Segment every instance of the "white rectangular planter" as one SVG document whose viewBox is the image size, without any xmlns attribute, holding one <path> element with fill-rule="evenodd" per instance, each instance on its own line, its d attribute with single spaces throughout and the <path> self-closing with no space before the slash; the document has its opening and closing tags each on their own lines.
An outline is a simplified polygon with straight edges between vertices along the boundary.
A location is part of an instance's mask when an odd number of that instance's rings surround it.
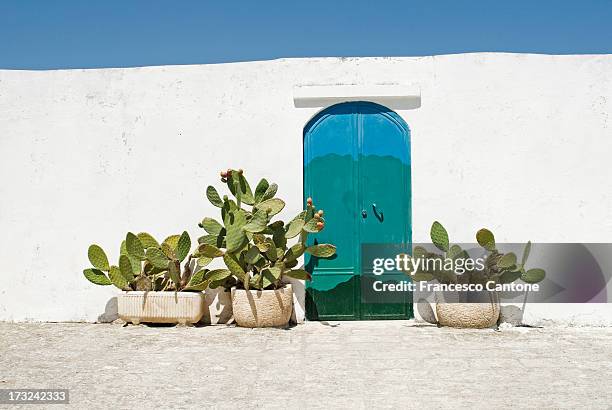
<svg viewBox="0 0 612 410">
<path fill-rule="evenodd" d="M 118 314 L 121 319 L 134 324 L 138 324 L 143 322 L 160 323 L 169 323 L 190 324 L 197 323 L 202 317 L 204 313 L 205 303 L 204 293 L 198 292 L 160 292 L 152 291 L 148 292 L 136 291 L 123 292 L 118 298 Z"/>
</svg>

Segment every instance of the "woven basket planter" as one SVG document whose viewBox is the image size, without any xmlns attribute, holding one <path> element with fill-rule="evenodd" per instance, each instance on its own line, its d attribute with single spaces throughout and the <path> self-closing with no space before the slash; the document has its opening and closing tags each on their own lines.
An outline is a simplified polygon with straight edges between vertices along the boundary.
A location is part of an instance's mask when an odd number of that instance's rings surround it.
<svg viewBox="0 0 612 410">
<path fill-rule="evenodd" d="M 160 292 L 152 291 L 148 292 L 136 291 L 123 292 L 118 298 L 118 316 L 125 321 L 135 324 L 144 323 L 176 323 L 185 325 L 198 322 L 204 314 L 205 302 L 204 294 L 200 292 Z"/>
<path fill-rule="evenodd" d="M 291 284 L 286 284 L 283 288 L 272 290 L 246 290 L 233 288 L 231 292 L 234 320 L 238 326 L 251 328 L 262 327 L 284 327 L 288 325 L 293 309 L 293 293 Z"/>
<path fill-rule="evenodd" d="M 498 320 L 500 312 L 500 307 L 498 295 L 491 291 L 488 295 L 490 300 L 485 303 L 466 303 L 445 301 L 440 295 L 436 295 L 436 314 L 439 325 L 457 328 L 476 328 L 481 329 L 495 326 Z"/>
</svg>

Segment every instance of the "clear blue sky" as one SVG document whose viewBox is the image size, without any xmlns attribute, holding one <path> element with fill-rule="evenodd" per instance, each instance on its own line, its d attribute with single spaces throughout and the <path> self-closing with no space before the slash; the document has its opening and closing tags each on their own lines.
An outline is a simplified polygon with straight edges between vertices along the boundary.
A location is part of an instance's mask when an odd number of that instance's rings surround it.
<svg viewBox="0 0 612 410">
<path fill-rule="evenodd" d="M 350 1 L 318 0 L 252 1 L 62 0 L 0 0 L 0 68 L 29 69 L 113 67 L 173 64 L 192 64 L 312 56 L 406 56 L 488 51 L 523 52 L 558 54 L 593 53 L 612 53 L 612 0 L 551 1 L 547 0 L 510 0 L 400 1 L 390 0 Z"/>
</svg>

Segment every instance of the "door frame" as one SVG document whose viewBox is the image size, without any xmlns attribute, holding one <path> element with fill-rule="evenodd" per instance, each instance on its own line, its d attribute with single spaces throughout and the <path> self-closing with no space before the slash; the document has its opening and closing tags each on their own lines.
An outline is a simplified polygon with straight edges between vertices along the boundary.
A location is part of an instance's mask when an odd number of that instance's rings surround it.
<svg viewBox="0 0 612 410">
<path fill-rule="evenodd" d="M 308 152 L 305 144 L 307 133 L 314 128 L 327 117 L 340 112 L 348 106 L 355 107 L 364 107 L 378 111 L 377 113 L 384 116 L 402 130 L 401 131 L 407 151 L 410 172 L 408 185 L 403 187 L 402 195 L 406 195 L 408 198 L 409 209 L 407 211 L 407 223 L 409 227 L 407 234 L 407 240 L 410 245 L 412 242 L 412 184 L 411 177 L 412 173 L 411 148 L 411 132 L 407 123 L 398 113 L 384 105 L 369 101 L 350 101 L 333 104 L 324 108 L 319 111 L 304 125 L 302 135 L 302 143 L 303 153 L 302 158 L 303 168 L 303 201 L 305 201 L 307 196 L 306 170 L 304 167 L 304 161 Z M 361 313 L 361 299 L 359 294 L 355 294 L 356 304 L 360 309 L 358 318 L 350 317 L 338 317 L 338 319 L 321 319 L 324 320 L 364 320 Z M 307 294 L 307 286 L 305 286 L 305 308 L 306 318 L 308 319 L 308 313 L 312 311 L 312 303 L 311 299 Z M 362 203 L 362 182 L 359 173 L 359 166 L 357 165 L 356 175 L 359 179 L 358 184 L 357 203 Z M 356 266 L 359 270 L 359 278 L 361 275 L 361 249 L 357 249 L 358 260 Z M 360 146 L 363 137 L 361 127 L 358 127 L 358 133 L 357 137 L 359 141 L 357 146 Z M 408 305 L 408 313 L 409 317 L 414 317 L 413 304 Z M 363 229 L 360 224 L 357 229 L 358 238 L 361 238 L 361 230 Z M 390 319 L 381 317 L 379 319 Z M 369 320 L 378 318 L 373 317 Z M 357 155 L 361 154 L 357 151 Z"/>
</svg>

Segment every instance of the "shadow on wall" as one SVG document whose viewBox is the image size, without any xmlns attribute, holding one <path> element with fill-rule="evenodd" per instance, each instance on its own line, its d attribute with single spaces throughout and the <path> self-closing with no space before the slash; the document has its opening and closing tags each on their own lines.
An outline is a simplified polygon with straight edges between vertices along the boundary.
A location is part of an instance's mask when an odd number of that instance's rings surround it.
<svg viewBox="0 0 612 410">
<path fill-rule="evenodd" d="M 215 289 L 208 289 L 204 292 L 205 300 L 205 305 L 204 314 L 200 322 L 200 323 L 212 325 L 219 324 L 231 324 L 233 321 L 233 317 L 231 297 L 231 292 L 220 287 Z"/>
<path fill-rule="evenodd" d="M 118 319 L 118 302 L 117 297 L 112 297 L 106 304 L 104 313 L 100 314 L 97 320 L 100 323 L 110 323 L 117 319 Z"/>
<path fill-rule="evenodd" d="M 303 316 L 301 320 L 298 320 L 297 316 L 297 312 L 296 305 L 299 305 L 300 309 L 298 310 L 301 312 L 305 312 L 305 297 L 298 297 L 298 295 L 305 295 L 305 283 L 299 280 L 286 277 L 285 279 L 291 284 L 293 288 L 294 300 L 294 307 L 291 318 L 291 323 L 299 323 L 303 321 Z"/>
<path fill-rule="evenodd" d="M 512 305 L 505 306 L 501 306 L 500 313 L 500 318 L 499 323 L 509 323 L 514 326 L 518 326 L 523 323 L 524 311 L 524 306 L 522 310 L 520 307 Z"/>
</svg>

